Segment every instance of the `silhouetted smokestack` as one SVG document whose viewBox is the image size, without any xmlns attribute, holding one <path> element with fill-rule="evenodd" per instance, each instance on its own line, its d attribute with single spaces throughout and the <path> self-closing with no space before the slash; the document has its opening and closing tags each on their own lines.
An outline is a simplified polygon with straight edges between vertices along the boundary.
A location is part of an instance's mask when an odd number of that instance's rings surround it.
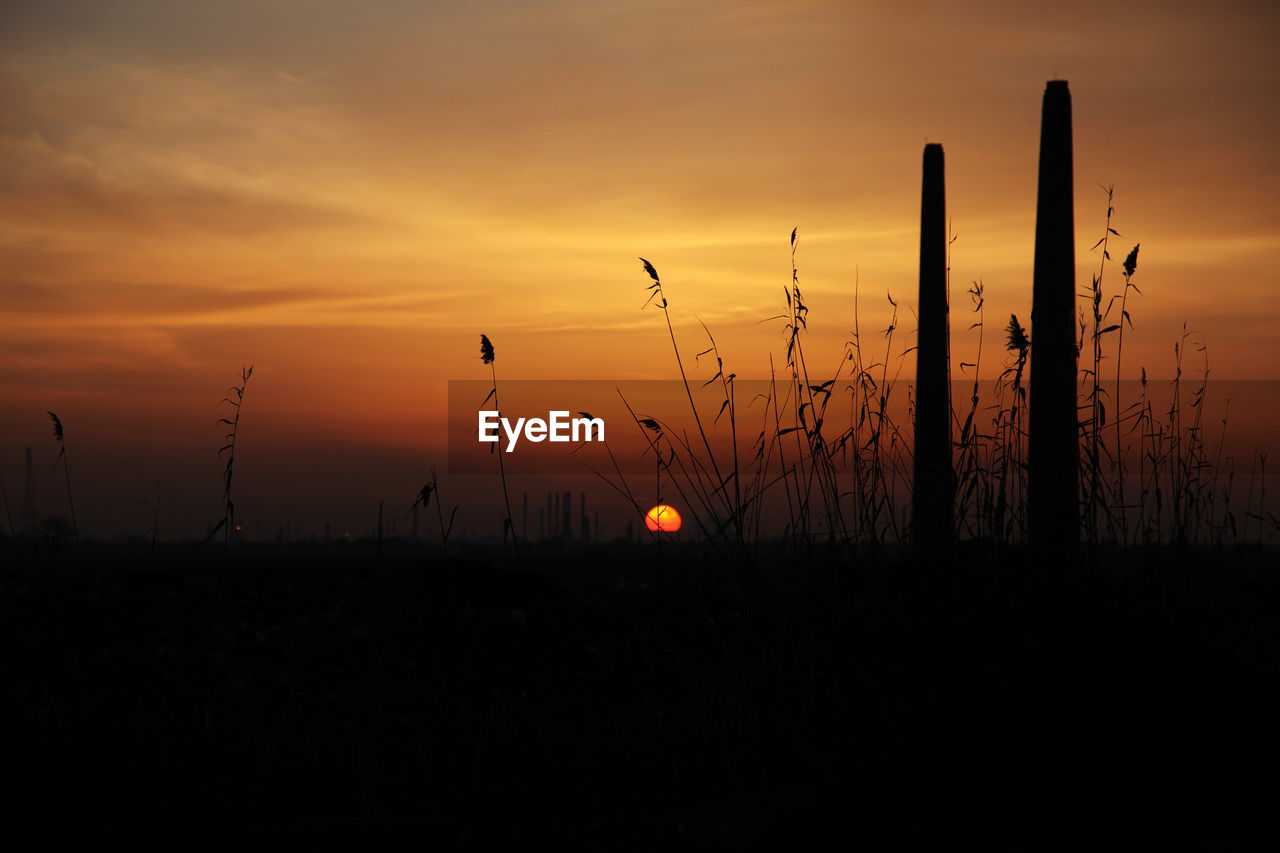
<svg viewBox="0 0 1280 853">
<path fill-rule="evenodd" d="M 1070 92 L 1066 81 L 1048 81 L 1043 100 L 1032 307 L 1028 471 L 1028 523 L 1031 546 L 1073 560 L 1079 541 L 1077 478 L 1078 450 L 1076 395 L 1077 366 L 1074 247 L 1072 126 Z"/>
<path fill-rule="evenodd" d="M 919 278 L 919 305 L 916 390 L 917 396 L 914 441 L 913 535 L 916 547 L 925 552 L 937 554 L 949 550 L 952 537 L 952 507 L 954 492 L 952 460 L 949 360 L 949 312 L 947 287 L 944 153 L 941 144 L 926 144 L 923 159 Z"/>
</svg>

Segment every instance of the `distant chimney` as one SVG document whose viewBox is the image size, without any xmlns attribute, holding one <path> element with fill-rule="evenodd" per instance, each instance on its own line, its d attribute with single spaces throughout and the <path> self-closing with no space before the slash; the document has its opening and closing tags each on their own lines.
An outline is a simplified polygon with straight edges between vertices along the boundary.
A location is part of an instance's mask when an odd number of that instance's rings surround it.
<svg viewBox="0 0 1280 853">
<path fill-rule="evenodd" d="M 1072 121 L 1070 94 L 1066 80 L 1049 81 L 1043 97 L 1031 328 L 1028 470 L 1028 534 L 1033 548 L 1068 560 L 1073 559 L 1079 543 L 1077 400 L 1076 395 L 1077 367 L 1074 244 Z"/>
<path fill-rule="evenodd" d="M 912 529 L 916 549 L 935 556 L 949 550 L 952 537 L 952 507 L 954 496 L 952 453 L 949 360 L 949 311 L 948 298 L 944 155 L 941 144 L 926 144 L 923 155 L 919 274 L 919 301 L 914 452 Z"/>
</svg>

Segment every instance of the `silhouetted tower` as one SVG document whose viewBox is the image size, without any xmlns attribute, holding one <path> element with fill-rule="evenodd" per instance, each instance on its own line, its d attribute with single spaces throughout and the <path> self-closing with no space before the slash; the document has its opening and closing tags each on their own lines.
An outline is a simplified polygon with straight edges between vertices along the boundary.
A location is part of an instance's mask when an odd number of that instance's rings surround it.
<svg viewBox="0 0 1280 853">
<path fill-rule="evenodd" d="M 38 520 L 36 505 L 36 495 L 32 448 L 28 446 L 25 450 L 25 472 L 24 499 L 21 522 L 22 532 L 33 535 L 37 530 Z"/>
<path fill-rule="evenodd" d="M 1077 368 L 1074 247 L 1072 122 L 1070 94 L 1066 80 L 1048 81 L 1043 99 L 1032 306 L 1028 465 L 1028 532 L 1032 547 L 1069 559 L 1074 557 L 1079 541 L 1077 478 L 1078 451 L 1076 395 Z"/>
<path fill-rule="evenodd" d="M 571 539 L 573 535 L 572 526 L 572 518 L 571 507 L 572 503 L 570 490 L 563 491 L 562 504 L 563 511 L 562 513 L 563 535 L 566 541 Z"/>
<path fill-rule="evenodd" d="M 580 492 L 580 523 L 581 539 L 588 542 L 591 538 L 590 527 L 586 509 L 586 497 L 585 492 Z"/>
<path fill-rule="evenodd" d="M 949 359 L 949 316 L 947 272 L 944 156 L 941 144 L 928 144 L 924 147 L 920 241 L 918 330 L 912 526 L 915 545 L 919 550 L 933 554 L 945 553 L 951 546 L 954 485 L 952 457 Z"/>
</svg>

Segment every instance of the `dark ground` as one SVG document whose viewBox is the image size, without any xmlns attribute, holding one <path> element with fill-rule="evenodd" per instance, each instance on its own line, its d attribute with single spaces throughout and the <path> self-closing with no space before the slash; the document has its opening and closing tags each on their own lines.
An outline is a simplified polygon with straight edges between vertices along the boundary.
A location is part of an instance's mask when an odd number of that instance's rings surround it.
<svg viewBox="0 0 1280 853">
<path fill-rule="evenodd" d="M 1144 835 L 1154 828 L 1225 843 L 1280 805 L 1280 556 L 1257 550 L 1136 555 L 1099 572 L 1059 572 L 1021 554 L 993 561 L 973 555 L 946 569 L 828 558 L 806 568 L 778 562 L 730 570 L 707 560 L 621 545 L 589 552 L 525 552 L 525 561 L 410 555 L 220 553 L 174 547 L 157 555 L 89 549 L 84 560 L 36 561 L 20 550 L 0 551 L 0 676 L 5 744 L 0 808 L 12 818 L 205 826 L 262 825 L 298 838 L 344 843 L 404 833 L 446 845 L 629 849 L 783 849 L 833 830 L 850 842 L 880 835 L 1051 841 L 1067 834 L 1109 838 L 1115 818 Z"/>
</svg>

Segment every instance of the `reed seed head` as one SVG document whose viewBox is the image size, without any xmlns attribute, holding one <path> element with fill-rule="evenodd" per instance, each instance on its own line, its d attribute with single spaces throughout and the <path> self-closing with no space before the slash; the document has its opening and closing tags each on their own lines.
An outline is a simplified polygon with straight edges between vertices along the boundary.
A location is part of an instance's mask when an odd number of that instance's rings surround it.
<svg viewBox="0 0 1280 853">
<path fill-rule="evenodd" d="M 644 268 L 647 273 L 655 283 L 659 282 L 659 277 L 653 265 L 647 260 L 643 258 L 640 258 Z"/>
<path fill-rule="evenodd" d="M 1011 314 L 1011 318 L 1007 328 L 1008 339 L 1007 344 L 1007 350 L 1024 353 L 1029 349 L 1030 343 L 1023 328 L 1015 315 Z"/>
<path fill-rule="evenodd" d="M 1127 277 L 1131 277 L 1134 273 L 1136 269 L 1137 258 L 1140 244 L 1137 244 L 1130 252 L 1123 263 L 1124 272 Z"/>
</svg>

